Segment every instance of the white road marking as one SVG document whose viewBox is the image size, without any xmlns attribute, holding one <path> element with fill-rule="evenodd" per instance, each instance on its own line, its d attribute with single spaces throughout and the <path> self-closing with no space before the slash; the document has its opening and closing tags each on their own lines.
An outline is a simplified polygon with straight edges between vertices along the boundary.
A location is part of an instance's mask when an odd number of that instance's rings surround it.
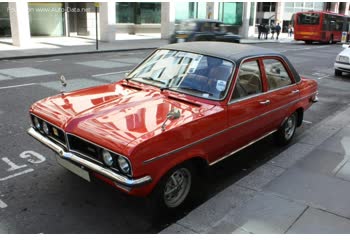
<svg viewBox="0 0 350 240">
<path fill-rule="evenodd" d="M 331 75 L 327 75 L 317 78 L 319 80 L 330 76 Z"/>
<path fill-rule="evenodd" d="M 7 171 L 14 171 L 28 166 L 26 165 L 17 165 L 11 161 L 6 157 L 0 159 L 5 163 L 10 166 L 9 170 L 8 168 Z"/>
<path fill-rule="evenodd" d="M 34 169 L 27 169 L 27 170 L 11 175 L 8 176 L 3 178 L 0 178 L 0 182 L 3 181 L 5 181 L 12 178 L 28 173 L 34 171 Z"/>
<path fill-rule="evenodd" d="M 312 124 L 312 122 L 305 120 L 302 121 L 307 124 Z"/>
<path fill-rule="evenodd" d="M 35 62 L 39 62 L 37 63 L 49 62 L 60 61 L 63 59 L 50 59 L 46 60 L 40 60 Z"/>
<path fill-rule="evenodd" d="M 0 208 L 6 208 L 8 205 L 0 199 Z"/>
<path fill-rule="evenodd" d="M 126 70 L 124 71 L 115 72 L 100 74 L 92 75 L 92 77 L 104 76 L 109 75 L 115 74 L 124 73 L 131 71 L 132 70 Z"/>
<path fill-rule="evenodd" d="M 12 86 L 0 87 L 0 90 L 3 89 L 15 88 L 28 86 L 37 85 L 39 84 L 37 83 L 27 83 L 29 84 L 14 85 Z"/>
</svg>

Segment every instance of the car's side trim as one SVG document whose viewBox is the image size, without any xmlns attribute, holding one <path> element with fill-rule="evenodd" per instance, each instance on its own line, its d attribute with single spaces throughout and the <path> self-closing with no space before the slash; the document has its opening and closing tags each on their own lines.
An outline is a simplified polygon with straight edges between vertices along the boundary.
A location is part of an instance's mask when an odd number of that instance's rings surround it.
<svg viewBox="0 0 350 240">
<path fill-rule="evenodd" d="M 272 134 L 278 130 L 274 130 L 270 132 L 257 139 L 252 141 L 246 145 L 245 145 L 242 147 L 220 158 L 209 164 L 211 166 L 223 160 L 228 157 L 229 157 L 242 150 L 250 146 L 266 137 Z"/>
<path fill-rule="evenodd" d="M 211 135 L 191 143 L 182 147 L 175 149 L 171 151 L 158 156 L 144 161 L 143 164 L 148 164 L 155 161 L 167 156 L 178 152 L 188 148 L 192 146 L 203 142 L 208 140 L 209 139 L 214 137 L 231 130 L 236 128 L 240 126 L 260 118 L 264 116 L 284 108 L 288 107 L 293 104 L 303 100 L 307 98 L 309 98 L 317 93 L 317 91 L 310 94 L 309 95 L 302 97 L 304 98 L 297 99 L 287 104 L 280 107 L 264 113 L 260 115 L 253 118 L 247 120 L 243 122 L 232 126 L 228 128 Z"/>
<path fill-rule="evenodd" d="M 47 138 L 42 135 L 33 128 L 32 127 L 27 130 L 27 133 L 49 148 L 58 154 L 61 158 L 72 161 L 77 164 L 85 167 L 112 180 L 117 184 L 120 184 L 126 187 L 136 187 L 144 185 L 152 181 L 151 176 L 145 176 L 141 178 L 133 179 L 128 178 L 98 165 L 94 163 L 84 159 L 68 151 L 67 152 L 60 146 L 54 142 Z"/>
</svg>

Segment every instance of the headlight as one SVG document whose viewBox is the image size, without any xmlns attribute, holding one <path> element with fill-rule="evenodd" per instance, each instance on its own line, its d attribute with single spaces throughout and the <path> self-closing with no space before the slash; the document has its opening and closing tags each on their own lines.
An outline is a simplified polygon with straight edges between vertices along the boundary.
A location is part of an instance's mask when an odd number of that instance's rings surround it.
<svg viewBox="0 0 350 240">
<path fill-rule="evenodd" d="M 43 122 L 43 130 L 45 134 L 49 135 L 49 130 L 48 126 L 46 122 Z"/>
<path fill-rule="evenodd" d="M 106 165 L 110 167 L 113 166 L 114 162 L 113 156 L 108 151 L 104 150 L 103 149 L 102 154 L 103 160 Z"/>
<path fill-rule="evenodd" d="M 130 172 L 130 165 L 128 161 L 128 160 L 121 156 L 119 156 L 118 159 L 118 164 L 121 171 L 125 174 L 131 173 Z"/>
<path fill-rule="evenodd" d="M 35 129 L 36 127 L 39 131 L 41 129 L 41 125 L 38 118 L 36 117 L 34 117 L 34 121 Z"/>
</svg>

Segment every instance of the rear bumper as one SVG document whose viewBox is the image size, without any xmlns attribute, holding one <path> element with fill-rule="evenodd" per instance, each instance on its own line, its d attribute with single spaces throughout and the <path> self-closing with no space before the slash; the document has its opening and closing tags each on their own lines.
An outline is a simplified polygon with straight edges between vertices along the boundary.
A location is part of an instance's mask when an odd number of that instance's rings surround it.
<svg viewBox="0 0 350 240">
<path fill-rule="evenodd" d="M 111 180 L 118 186 L 130 188 L 139 187 L 147 184 L 151 182 L 152 178 L 149 176 L 145 176 L 141 178 L 131 179 L 107 169 L 87 160 L 68 151 L 67 151 L 57 144 L 44 136 L 38 132 L 33 128 L 29 128 L 27 132 L 31 136 L 43 144 L 48 147 L 56 153 L 62 158 L 82 166 Z"/>
</svg>

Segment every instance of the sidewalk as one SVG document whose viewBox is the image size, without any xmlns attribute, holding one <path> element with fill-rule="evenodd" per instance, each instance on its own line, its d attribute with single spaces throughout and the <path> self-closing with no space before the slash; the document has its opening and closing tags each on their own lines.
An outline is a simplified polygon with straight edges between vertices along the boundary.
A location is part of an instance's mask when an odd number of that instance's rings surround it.
<svg viewBox="0 0 350 240">
<path fill-rule="evenodd" d="M 317 234 L 327 233 L 338 234 L 350 234 L 350 228 L 350 103 L 346 108 L 336 114 L 325 119 L 298 137 L 296 143 L 280 154 L 242 179 L 224 190 L 191 212 L 185 217 L 161 232 L 161 234 L 188 233 L 201 233 L 240 234 L 254 233 L 258 234 L 265 233 L 301 233 L 306 234 L 310 233 Z"/>
<path fill-rule="evenodd" d="M 96 50 L 96 43 L 94 39 L 78 37 L 46 37 L 48 38 L 35 37 L 31 38 L 31 42 L 25 47 L 17 47 L 12 45 L 12 38 L 0 38 L 0 60 L 9 59 L 24 58 L 48 56 L 63 55 L 89 53 L 132 50 L 147 49 L 153 49 L 168 44 L 168 40 L 160 39 L 159 34 L 147 35 L 123 35 L 121 34 L 117 36 L 119 40 L 112 42 L 103 42 L 99 41 L 99 50 Z M 253 37 L 241 40 L 242 44 L 262 43 L 271 42 L 290 42 L 294 41 L 293 39 L 288 37 L 286 33 L 282 33 L 279 40 L 271 40 L 271 34 L 268 39 L 258 39 L 257 34 Z"/>
</svg>

